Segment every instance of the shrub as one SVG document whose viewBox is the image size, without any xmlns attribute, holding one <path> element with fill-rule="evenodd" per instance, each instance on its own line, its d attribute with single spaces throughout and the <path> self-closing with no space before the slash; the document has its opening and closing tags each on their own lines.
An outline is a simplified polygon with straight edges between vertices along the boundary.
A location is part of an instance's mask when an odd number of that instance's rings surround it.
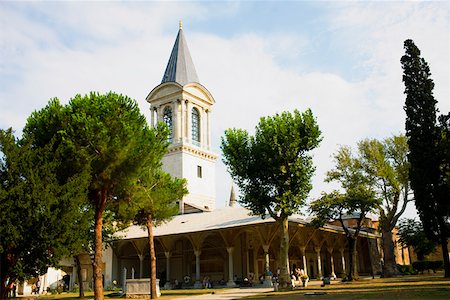
<svg viewBox="0 0 450 300">
<path fill-rule="evenodd" d="M 401 265 L 397 264 L 397 268 L 399 272 L 403 275 L 415 275 L 419 272 L 417 272 L 412 265 Z"/>
<path fill-rule="evenodd" d="M 418 271 L 422 273 L 426 270 L 431 271 L 429 270 L 433 270 L 433 272 L 436 272 L 436 270 L 439 270 L 443 268 L 443 261 L 416 261 L 418 262 L 413 262 L 412 266 Z"/>
</svg>

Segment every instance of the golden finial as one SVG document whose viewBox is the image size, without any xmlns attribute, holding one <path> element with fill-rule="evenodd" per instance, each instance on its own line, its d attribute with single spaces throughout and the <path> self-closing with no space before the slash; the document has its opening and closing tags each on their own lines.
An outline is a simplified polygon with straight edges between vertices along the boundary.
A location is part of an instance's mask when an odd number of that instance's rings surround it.
<svg viewBox="0 0 450 300">
<path fill-rule="evenodd" d="M 182 21 L 180 18 L 179 23 L 179 28 L 181 31 L 182 27 Z"/>
</svg>

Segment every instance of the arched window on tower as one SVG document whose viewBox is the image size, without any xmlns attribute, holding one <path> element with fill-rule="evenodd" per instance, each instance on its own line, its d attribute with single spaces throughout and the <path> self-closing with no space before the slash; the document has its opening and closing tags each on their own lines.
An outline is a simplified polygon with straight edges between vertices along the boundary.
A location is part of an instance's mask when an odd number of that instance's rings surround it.
<svg viewBox="0 0 450 300">
<path fill-rule="evenodd" d="M 171 107 L 167 106 L 164 110 L 163 119 L 164 123 L 168 126 L 170 131 L 168 139 L 170 143 L 171 141 L 172 143 L 173 131 L 172 115 L 172 111 Z"/>
<path fill-rule="evenodd" d="M 200 143 L 200 114 L 197 108 L 192 108 L 192 140 L 194 144 L 199 145 Z"/>
</svg>

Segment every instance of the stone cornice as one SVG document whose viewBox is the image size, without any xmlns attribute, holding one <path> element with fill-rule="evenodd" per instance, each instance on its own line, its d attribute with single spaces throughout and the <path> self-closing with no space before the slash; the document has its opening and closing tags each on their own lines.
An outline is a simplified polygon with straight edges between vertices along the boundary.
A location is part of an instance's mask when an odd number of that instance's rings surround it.
<svg viewBox="0 0 450 300">
<path fill-rule="evenodd" d="M 188 153 L 201 158 L 209 160 L 213 162 L 217 160 L 218 156 L 217 154 L 198 147 L 183 143 L 177 143 L 179 144 L 174 144 L 170 145 L 166 155 L 169 155 L 177 153 L 182 152 Z"/>
</svg>

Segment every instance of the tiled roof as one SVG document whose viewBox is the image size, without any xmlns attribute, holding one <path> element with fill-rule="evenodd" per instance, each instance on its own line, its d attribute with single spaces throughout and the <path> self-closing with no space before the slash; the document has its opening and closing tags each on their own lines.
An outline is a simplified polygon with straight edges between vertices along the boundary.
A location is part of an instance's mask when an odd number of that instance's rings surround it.
<svg viewBox="0 0 450 300">
<path fill-rule="evenodd" d="M 199 84 L 199 81 L 188 47 L 184 37 L 183 30 L 180 28 L 174 45 L 161 83 L 170 82 L 176 82 L 183 86 L 189 83 L 195 82 Z"/>
<path fill-rule="evenodd" d="M 175 216 L 172 220 L 155 228 L 153 232 L 155 237 L 190 233 L 223 229 L 228 228 L 267 223 L 275 223 L 274 219 L 268 216 L 263 219 L 259 216 L 251 215 L 248 209 L 240 207 L 225 207 L 208 212 L 185 214 Z M 117 234 L 125 239 L 134 239 L 147 237 L 147 231 L 140 226 L 133 225 L 125 230 L 126 231 Z M 305 225 L 309 223 L 303 216 L 297 215 L 291 215 L 288 220 L 291 222 Z M 341 226 L 325 225 L 321 230 L 329 230 L 343 233 Z M 375 235 L 363 233 L 364 235 L 375 236 Z"/>
</svg>

